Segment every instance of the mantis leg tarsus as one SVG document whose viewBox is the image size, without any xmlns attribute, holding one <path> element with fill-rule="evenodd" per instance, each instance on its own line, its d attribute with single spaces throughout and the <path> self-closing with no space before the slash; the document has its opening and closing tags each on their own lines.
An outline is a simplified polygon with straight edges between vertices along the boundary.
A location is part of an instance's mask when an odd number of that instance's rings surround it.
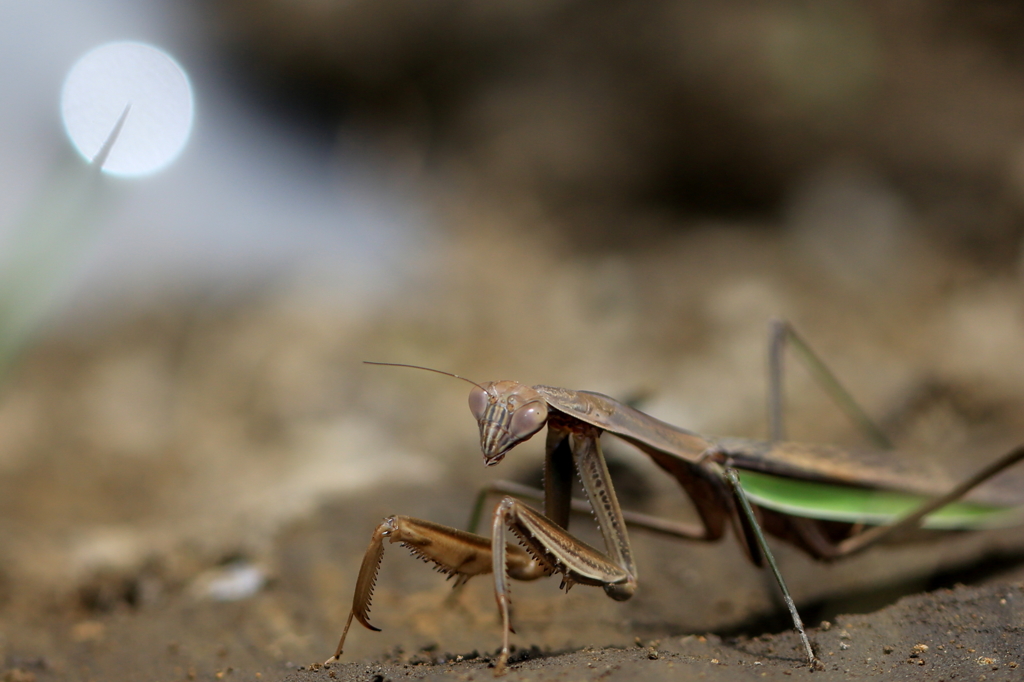
<svg viewBox="0 0 1024 682">
<path fill-rule="evenodd" d="M 352 610 L 349 615 L 335 652 L 333 656 L 325 661 L 325 666 L 330 664 L 339 660 L 343 652 L 344 646 L 353 618 L 354 610 Z"/>
</svg>

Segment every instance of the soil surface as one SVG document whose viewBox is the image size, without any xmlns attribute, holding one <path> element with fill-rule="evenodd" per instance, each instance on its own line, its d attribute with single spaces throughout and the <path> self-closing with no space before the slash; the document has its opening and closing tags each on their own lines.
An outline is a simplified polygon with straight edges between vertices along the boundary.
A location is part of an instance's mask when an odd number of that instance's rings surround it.
<svg viewBox="0 0 1024 682">
<path fill-rule="evenodd" d="M 901 599 L 897 604 L 868 615 L 838 617 L 835 623 L 824 622 L 810 633 L 822 665 L 810 679 L 840 680 L 864 678 L 939 680 L 968 679 L 1003 680 L 1019 679 L 1023 650 L 1020 638 L 1024 584 L 1014 583 L 980 588 L 959 588 Z M 546 652 L 536 648 L 518 652 L 507 680 L 691 680 L 762 680 L 812 676 L 811 668 L 800 658 L 798 637 L 788 633 L 747 638 L 723 639 L 713 635 L 638 641 L 631 647 L 586 648 L 568 652 Z M 400 652 L 371 663 L 311 667 L 284 678 L 290 680 L 338 679 L 343 680 L 387 679 L 462 680 L 487 679 L 491 671 L 490 656 L 477 654 L 440 654 L 433 650 L 409 655 Z"/>
<path fill-rule="evenodd" d="M 413 488 L 322 507 L 311 518 L 284 528 L 269 553 L 268 586 L 250 597 L 233 602 L 211 601 L 196 590 L 202 579 L 177 583 L 167 568 L 143 567 L 137 573 L 96 577 L 69 597 L 25 604 L 16 592 L 8 595 L 2 623 L 5 680 L 313 680 L 490 680 L 500 631 L 487 579 L 477 579 L 451 604 L 449 584 L 395 545 L 386 552 L 371 620 L 384 631 L 374 634 L 355 625 L 342 660 L 324 668 L 343 624 L 363 542 L 379 509 L 404 507 L 426 510 L 425 515 L 444 519 L 445 495 L 427 496 Z M 558 592 L 556 581 L 514 586 L 518 636 L 507 680 L 636 679 L 780 679 L 811 674 L 783 612 L 773 605 L 774 585 L 747 564 L 731 542 L 697 548 L 636 533 L 634 541 L 645 573 L 635 602 L 617 605 L 597 590 L 577 586 L 568 596 Z M 911 578 L 850 596 L 839 584 L 824 586 L 826 597 L 808 603 L 805 580 L 829 581 L 834 567 L 821 566 L 783 549 L 781 561 L 806 615 L 816 625 L 808 631 L 824 667 L 811 679 L 1018 679 L 1024 660 L 1024 572 L 1013 552 L 981 563 L 952 561 L 951 571 L 931 582 L 983 577 L 977 587 L 957 586 L 909 596 L 870 614 L 821 616 L 852 605 L 878 604 L 929 583 L 927 578 Z M 699 623 L 722 622 L 724 613 L 743 618 L 727 637 L 707 633 Z M 679 565 L 704 565 L 700 576 L 679 579 Z M 905 550 L 881 549 L 881 556 L 906 565 Z M 713 615 L 691 613 L 696 609 L 712 609 Z"/>
</svg>

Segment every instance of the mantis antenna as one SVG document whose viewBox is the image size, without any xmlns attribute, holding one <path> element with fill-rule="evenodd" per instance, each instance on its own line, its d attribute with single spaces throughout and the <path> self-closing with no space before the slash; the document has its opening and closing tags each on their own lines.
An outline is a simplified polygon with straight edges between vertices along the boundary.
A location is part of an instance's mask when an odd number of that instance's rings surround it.
<svg viewBox="0 0 1024 682">
<path fill-rule="evenodd" d="M 440 374 L 462 380 L 475 386 L 489 395 L 493 395 L 486 389 L 478 383 L 467 378 L 453 373 L 431 368 L 409 364 L 384 362 L 367 361 L 363 361 L 364 364 L 383 366 L 400 367 L 417 369 Z"/>
</svg>

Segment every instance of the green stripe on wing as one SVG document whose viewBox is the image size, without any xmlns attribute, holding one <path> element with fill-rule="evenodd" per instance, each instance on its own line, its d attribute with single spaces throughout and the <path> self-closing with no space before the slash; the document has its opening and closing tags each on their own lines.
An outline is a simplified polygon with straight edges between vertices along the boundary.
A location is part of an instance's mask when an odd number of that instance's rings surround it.
<svg viewBox="0 0 1024 682">
<path fill-rule="evenodd" d="M 764 473 L 739 470 L 741 485 L 752 503 L 762 507 L 791 515 L 816 519 L 875 525 L 891 525 L 929 499 L 924 496 L 887 490 L 879 490 L 782 477 Z M 922 524 L 924 528 L 943 530 L 971 530 L 1014 526 L 1024 523 L 1024 507 L 1004 507 L 967 501 L 952 503 L 928 515 Z"/>
</svg>

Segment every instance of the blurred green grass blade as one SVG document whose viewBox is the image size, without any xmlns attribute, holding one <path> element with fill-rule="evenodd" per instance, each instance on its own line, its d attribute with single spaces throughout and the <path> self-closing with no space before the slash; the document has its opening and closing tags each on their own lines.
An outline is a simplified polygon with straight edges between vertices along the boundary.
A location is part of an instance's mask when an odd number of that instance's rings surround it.
<svg viewBox="0 0 1024 682">
<path fill-rule="evenodd" d="M 38 193 L 8 233 L 8 239 L 0 245 L 0 382 L 4 379 L 19 355 L 29 343 L 50 307 L 55 293 L 74 267 L 87 243 L 94 236 L 103 204 L 108 180 L 100 171 L 124 124 L 130 109 L 127 105 L 91 164 L 69 153 L 55 165 Z"/>
</svg>

